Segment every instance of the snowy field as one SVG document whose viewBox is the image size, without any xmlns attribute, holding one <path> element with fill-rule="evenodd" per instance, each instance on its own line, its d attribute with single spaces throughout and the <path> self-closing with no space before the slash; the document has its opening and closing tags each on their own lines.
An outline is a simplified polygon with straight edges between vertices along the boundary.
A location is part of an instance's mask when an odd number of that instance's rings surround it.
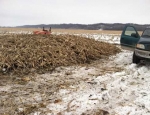
<svg viewBox="0 0 150 115">
<path fill-rule="evenodd" d="M 110 34 L 102 33 L 100 34 L 96 33 L 88 34 L 90 33 L 86 33 L 82 34 L 75 34 L 73 35 L 81 36 L 94 39 L 98 41 L 103 41 L 114 44 L 120 44 L 120 34 Z M 52 32 L 52 34 L 70 34 L 66 32 L 67 33 L 64 33 Z"/>
<path fill-rule="evenodd" d="M 18 104 L 14 111 L 14 115 L 19 113 L 19 115 L 28 109 L 30 109 L 26 106 L 30 104 L 30 108 L 35 108 L 27 114 L 32 115 L 93 115 L 150 115 L 150 67 L 150 63 L 148 62 L 142 63 L 138 65 L 132 63 L 132 51 L 123 50 L 118 54 L 108 58 L 99 60 L 87 66 L 81 66 L 61 67 L 57 68 L 53 73 L 48 73 L 40 75 L 25 77 L 28 83 L 24 85 L 18 84 L 10 84 L 0 83 L 4 85 L 0 87 L 0 104 L 4 104 L 4 108 L 0 108 L 0 114 L 6 112 L 6 106 L 8 106 L 7 111 L 14 110 L 12 102 L 12 106 L 7 104 L 6 100 L 11 101 Z M 103 41 L 115 44 L 119 44 L 120 40 L 120 35 L 112 34 L 83 34 L 82 36 L 90 37 L 99 41 Z M 6 94 L 11 94 L 11 96 L 7 96 Z"/>
</svg>

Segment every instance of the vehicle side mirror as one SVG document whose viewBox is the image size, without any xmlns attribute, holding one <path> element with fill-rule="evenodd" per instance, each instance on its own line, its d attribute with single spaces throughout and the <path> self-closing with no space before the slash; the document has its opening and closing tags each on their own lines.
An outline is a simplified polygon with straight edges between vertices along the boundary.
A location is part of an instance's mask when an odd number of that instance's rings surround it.
<svg viewBox="0 0 150 115">
<path fill-rule="evenodd" d="M 131 36 L 137 38 L 138 38 L 138 35 L 136 33 L 132 33 Z"/>
</svg>

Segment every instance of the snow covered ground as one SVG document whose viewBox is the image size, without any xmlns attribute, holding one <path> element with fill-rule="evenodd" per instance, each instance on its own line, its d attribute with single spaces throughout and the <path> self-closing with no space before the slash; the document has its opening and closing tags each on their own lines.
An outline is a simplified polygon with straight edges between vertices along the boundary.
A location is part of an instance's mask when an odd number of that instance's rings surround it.
<svg viewBox="0 0 150 115">
<path fill-rule="evenodd" d="M 98 114 L 102 115 L 108 113 L 111 115 L 150 115 L 150 68 L 150 63 L 148 62 L 142 63 L 138 65 L 132 63 L 132 51 L 123 50 L 118 54 L 109 58 L 99 60 L 87 66 L 83 66 L 61 67 L 57 68 L 53 73 L 48 73 L 41 75 L 37 75 L 36 77 L 32 77 L 28 78 L 29 82 L 25 85 L 17 85 L 11 84 L 0 87 L 0 94 L 4 95 L 0 97 L 1 101 L 8 100 L 11 98 L 19 105 L 21 106 L 17 106 L 19 113 L 25 111 L 25 105 L 29 104 L 39 108 L 30 112 L 30 115 L 84 115 L 89 114 L 91 115 Z M 94 34 L 90 36 L 86 34 L 83 35 L 97 40 L 104 41 L 116 44 L 119 44 L 120 36 L 116 35 Z M 6 96 L 4 93 L 12 93 L 11 97 Z M 6 109 L 1 107 L 0 111 L 4 111 Z M 16 93 L 13 95 L 14 91 Z"/>
<path fill-rule="evenodd" d="M 52 74 L 46 74 L 41 76 L 37 78 L 38 80 L 43 79 L 49 80 L 52 79 L 51 76 L 58 77 L 66 76 L 66 72 L 71 72 L 71 74 L 67 75 L 66 80 L 70 79 L 77 80 L 77 83 L 72 84 L 68 86 L 62 85 L 58 91 L 55 96 L 58 98 L 54 102 L 47 105 L 47 108 L 51 110 L 51 114 L 57 114 L 59 113 L 67 115 L 80 115 L 81 113 L 90 114 L 94 114 L 95 111 L 101 109 L 107 111 L 112 115 L 150 115 L 150 74 L 149 70 L 150 68 L 149 64 L 142 65 L 136 65 L 131 63 L 132 52 L 123 50 L 122 52 L 114 56 L 107 60 L 103 60 L 103 64 L 99 63 L 94 67 L 88 67 L 67 68 L 63 69 L 65 70 L 57 69 L 61 72 L 59 74 L 57 71 Z"/>
<path fill-rule="evenodd" d="M 76 70 L 73 70 L 71 76 L 74 78 L 78 77 L 82 79 L 78 85 L 73 85 L 66 89 L 63 88 L 59 90 L 58 94 L 62 102 L 58 103 L 52 103 L 47 106 L 47 107 L 53 111 L 60 112 L 64 114 L 79 114 L 90 111 L 88 112 L 90 113 L 93 109 L 95 110 L 97 108 L 102 109 L 107 111 L 111 114 L 124 115 L 150 115 L 150 75 L 149 68 L 150 70 L 150 65 L 148 62 L 145 64 L 138 65 L 134 64 L 132 64 L 132 51 L 128 51 L 122 50 L 123 51 L 115 56 L 111 57 L 108 61 L 103 61 L 103 66 L 95 68 L 91 68 L 85 69 L 87 68 L 82 67 Z M 96 34 L 92 35 L 83 35 L 98 40 L 119 44 L 120 36 L 118 35 L 103 35 L 105 34 L 99 35 Z M 104 70 L 102 69 L 106 68 L 106 71 L 102 75 L 95 75 L 96 72 L 98 74 L 96 71 Z M 110 74 L 108 70 L 113 68 L 120 68 L 119 72 L 113 71 Z M 69 111 L 64 111 L 67 107 L 69 102 Z M 58 76 L 61 76 L 62 73 L 59 73 Z M 93 76 L 89 75 L 87 74 L 93 74 Z M 101 72 L 99 72 L 99 74 L 101 74 Z M 76 90 L 72 90 L 72 89 L 72 88 Z"/>
<path fill-rule="evenodd" d="M 104 41 L 110 43 L 116 44 L 120 44 L 120 34 L 103 34 L 105 33 L 99 34 L 95 33 L 91 34 L 86 33 L 82 34 L 75 34 L 73 35 L 81 36 L 94 39 L 98 41 Z M 61 33 L 57 32 L 57 33 L 56 32 L 52 32 L 52 34 L 69 34 L 70 33 Z"/>
<path fill-rule="evenodd" d="M 33 34 L 33 32 L 31 31 L 0 31 L 0 35 L 7 35 L 10 34 L 8 35 L 15 34 Z"/>
</svg>

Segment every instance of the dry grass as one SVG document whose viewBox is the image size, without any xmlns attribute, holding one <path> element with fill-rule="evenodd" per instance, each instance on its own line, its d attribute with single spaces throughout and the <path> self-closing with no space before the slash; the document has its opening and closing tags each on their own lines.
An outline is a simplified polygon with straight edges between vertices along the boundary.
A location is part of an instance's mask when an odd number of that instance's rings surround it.
<svg viewBox="0 0 150 115">
<path fill-rule="evenodd" d="M 61 33 L 76 34 L 96 34 L 94 33 L 99 34 L 116 34 L 121 35 L 122 31 L 112 30 L 90 30 L 76 29 L 53 29 L 52 27 L 52 32 L 57 33 Z M 31 32 L 37 30 L 42 30 L 42 28 L 0 28 L 0 31 L 7 32 L 12 32 L 16 31 L 14 32 L 26 31 L 30 31 Z M 142 32 L 143 31 L 138 31 L 141 36 Z M 47 29 L 49 29 L 48 27 Z"/>
<path fill-rule="evenodd" d="M 65 33 L 76 34 L 96 34 L 94 33 L 99 34 L 121 34 L 121 31 L 119 31 L 111 30 L 113 31 L 109 30 L 89 30 L 75 29 L 54 29 L 51 31 L 56 32 L 64 33 L 67 32 Z"/>
<path fill-rule="evenodd" d="M 4 36 L 0 36 L 0 67 L 1 73 L 7 73 L 11 72 L 18 73 L 23 73 L 27 74 L 33 72 L 40 72 L 50 71 L 54 69 L 59 66 L 67 66 L 77 64 L 82 64 L 89 63 L 93 60 L 99 59 L 103 57 L 104 56 L 108 56 L 113 55 L 119 52 L 120 50 L 116 47 L 113 45 L 107 43 L 95 41 L 95 40 L 82 37 L 78 36 L 68 35 L 50 35 L 46 36 L 36 35 L 6 35 Z"/>
<path fill-rule="evenodd" d="M 99 34 L 116 34 L 121 35 L 122 33 L 122 31 L 114 30 L 90 30 L 76 29 L 52 29 L 52 32 L 56 32 L 57 33 L 58 32 L 63 33 L 76 34 L 96 34 L 94 33 Z M 138 32 L 141 36 L 142 32 L 142 31 L 138 31 Z"/>
<path fill-rule="evenodd" d="M 52 27 L 52 32 L 57 33 L 58 32 L 62 33 L 77 34 L 88 34 L 86 33 L 91 34 L 96 33 L 99 34 L 103 34 L 101 33 L 106 34 L 121 34 L 122 31 L 118 31 L 112 30 L 114 31 L 106 30 L 90 30 L 76 29 L 53 29 Z M 42 30 L 42 28 L 0 28 L 0 31 L 4 31 L 11 32 L 15 31 L 15 32 L 19 31 L 17 32 L 22 31 L 29 31 Z M 47 29 L 49 29 L 48 27 Z"/>
</svg>

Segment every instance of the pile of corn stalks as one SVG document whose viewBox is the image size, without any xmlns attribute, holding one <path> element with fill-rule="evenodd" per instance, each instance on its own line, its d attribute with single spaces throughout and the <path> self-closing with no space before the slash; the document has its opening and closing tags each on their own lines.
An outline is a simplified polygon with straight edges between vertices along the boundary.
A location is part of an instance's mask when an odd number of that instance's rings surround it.
<svg viewBox="0 0 150 115">
<path fill-rule="evenodd" d="M 107 43 L 95 41 L 94 39 L 90 39 L 79 36 L 67 35 L 3 35 L 5 36 L 0 36 L 0 73 L 11 73 L 26 74 L 34 72 L 43 73 L 48 71 L 52 71 L 54 69 L 59 66 L 67 66 L 77 64 L 82 64 L 91 62 L 91 60 L 101 59 L 103 55 L 108 56 L 118 53 L 120 51 L 119 48 L 118 48 L 113 45 Z"/>
</svg>

